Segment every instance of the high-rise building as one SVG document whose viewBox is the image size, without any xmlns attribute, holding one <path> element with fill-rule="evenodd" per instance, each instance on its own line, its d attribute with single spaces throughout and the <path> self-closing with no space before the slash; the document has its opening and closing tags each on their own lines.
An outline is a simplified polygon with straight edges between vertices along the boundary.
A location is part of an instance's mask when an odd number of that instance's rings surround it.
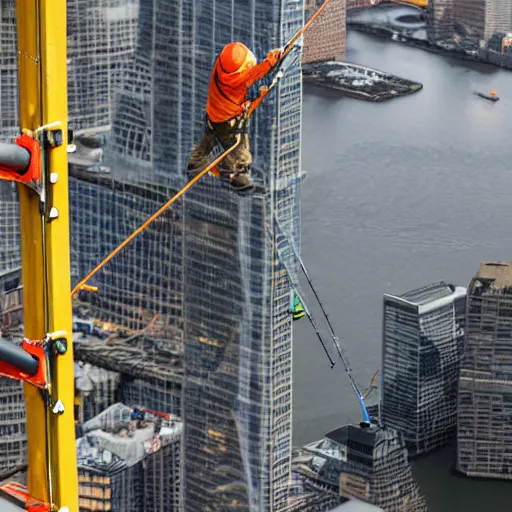
<svg viewBox="0 0 512 512">
<path fill-rule="evenodd" d="M 185 410 L 187 422 L 184 501 L 187 512 L 215 505 L 220 509 L 235 502 L 256 510 L 277 511 L 285 504 L 290 472 L 292 435 L 292 326 L 288 310 L 290 293 L 288 274 L 278 259 L 275 245 L 300 244 L 299 160 L 300 156 L 301 94 L 300 59 L 290 57 L 284 67 L 285 77 L 252 118 L 250 132 L 256 179 L 268 188 L 266 197 L 239 197 L 219 182 L 204 179 L 189 192 L 185 216 L 183 201 L 177 203 L 97 274 L 91 283 L 101 288 L 98 295 L 87 295 L 81 306 L 104 320 L 140 333 L 155 323 L 159 336 L 144 335 L 130 342 L 143 352 L 145 364 L 168 352 L 176 331 L 185 328 Z M 80 153 L 71 168 L 70 191 L 73 281 L 77 281 L 184 184 L 186 158 L 204 126 L 204 110 L 212 65 L 223 45 L 236 39 L 245 42 L 261 60 L 271 48 L 282 47 L 303 24 L 303 0 L 254 0 L 248 3 L 225 0 L 151 0 L 142 2 L 123 0 L 78 0 L 70 8 L 69 32 L 70 58 L 69 96 L 72 127 L 93 133 L 104 130 L 100 142 L 91 138 L 90 161 Z M 275 218 L 287 229 L 287 239 L 274 233 Z M 294 267 L 293 251 L 286 251 L 289 269 Z M 212 362 L 212 350 L 222 353 Z M 223 363 L 215 378 L 216 362 Z M 189 244 L 184 254 L 183 235 Z"/>
<path fill-rule="evenodd" d="M 432 45 L 442 41 L 450 40 L 453 38 L 454 26 L 454 0 L 430 0 L 427 10 L 428 34 L 429 40 Z"/>
<path fill-rule="evenodd" d="M 455 435 L 456 423 L 457 383 L 460 359 L 463 346 L 466 293 L 465 288 L 446 284 L 442 282 L 420 288 L 401 295 L 384 295 L 381 418 L 383 425 L 394 428 L 402 432 L 411 455 L 426 453 L 444 444 Z"/>
<path fill-rule="evenodd" d="M 331 2 L 319 16 L 311 27 L 304 35 L 304 44 L 302 60 L 304 63 L 331 60 L 342 60 L 345 54 L 346 38 L 346 0 L 332 0 Z M 306 16 L 311 16 L 314 12 L 323 2 L 321 1 L 310 0 L 305 4 Z"/>
<path fill-rule="evenodd" d="M 269 191 L 266 196 L 241 197 L 214 179 L 205 179 L 191 189 L 185 200 L 184 307 L 185 331 L 184 420 L 184 509 L 191 512 L 204 510 L 206 506 L 213 510 L 252 510 L 279 511 L 286 505 L 290 474 L 292 439 L 292 329 L 289 311 L 290 285 L 286 271 L 278 259 L 276 245 L 299 244 L 299 204 L 297 179 L 299 175 L 301 80 L 299 62 L 292 60 L 279 89 L 270 95 L 252 120 L 250 133 L 255 158 L 254 177 Z M 230 41 L 239 40 L 249 45 L 261 60 L 271 47 L 283 46 L 303 24 L 303 2 L 267 0 L 235 5 L 230 1 L 213 2 L 205 0 L 196 4 L 195 37 L 198 50 L 195 66 L 196 122 L 200 125 L 212 65 L 216 54 Z M 276 218 L 294 240 L 278 236 L 275 231 Z M 293 251 L 287 252 L 292 264 Z"/>
<path fill-rule="evenodd" d="M 24 388 L 23 383 L 2 377 L 0 380 L 0 472 L 4 472 L 23 465 L 26 461 L 26 447 L 27 443 Z"/>
<path fill-rule="evenodd" d="M 86 512 L 95 510 L 125 512 L 179 512 L 180 443 L 182 424 L 180 419 L 160 410 L 158 414 L 137 411 L 120 403 L 116 403 L 80 426 L 81 436 L 77 440 L 78 475 L 79 485 L 80 511 Z"/>
<path fill-rule="evenodd" d="M 322 440 L 303 446 L 304 454 L 294 459 L 293 471 L 302 478 L 304 487 L 320 492 L 325 496 L 332 494 L 342 502 L 348 498 L 361 500 L 380 507 L 384 510 L 398 512 L 426 512 L 427 508 L 426 503 L 414 478 L 408 458 L 408 454 L 402 434 L 391 428 L 383 428 L 373 425 L 363 428 L 358 425 L 349 424 L 338 428 L 326 434 Z M 305 506 L 304 511 L 312 512 L 316 509 Z"/>
<path fill-rule="evenodd" d="M 508 433 L 512 408 L 512 367 L 510 363 L 512 352 L 511 334 L 512 330 L 512 263 L 483 263 L 469 285 L 468 295 L 465 348 L 461 366 L 458 399 L 457 452 L 457 470 L 470 476 L 512 479 L 512 450 Z"/>
<path fill-rule="evenodd" d="M 391 428 L 379 428 L 374 425 L 367 429 L 352 425 L 346 425 L 329 433 L 325 436 L 339 445 L 341 452 L 345 454 L 346 461 L 343 465 L 340 477 L 340 495 L 345 497 L 354 498 L 377 505 L 384 510 L 415 512 L 427 512 L 427 504 L 413 476 L 402 434 Z"/>
<path fill-rule="evenodd" d="M 74 0 L 67 2 L 68 58 L 68 97 L 70 125 L 75 129 L 91 129 L 111 124 L 116 91 L 124 79 L 124 74 L 133 59 L 139 19 L 139 0 Z"/>
<path fill-rule="evenodd" d="M 494 34 L 509 32 L 512 28 L 512 4 L 507 0 L 455 0 L 454 9 L 454 26 L 456 34 L 463 40 L 472 41 L 474 45 L 485 47 Z"/>
<path fill-rule="evenodd" d="M 17 83 L 17 64 L 16 13 L 14 0 L 0 0 L 0 25 L 1 41 L 0 64 L 1 73 L 0 78 L 0 142 L 9 141 L 19 133 L 18 106 Z"/>
</svg>

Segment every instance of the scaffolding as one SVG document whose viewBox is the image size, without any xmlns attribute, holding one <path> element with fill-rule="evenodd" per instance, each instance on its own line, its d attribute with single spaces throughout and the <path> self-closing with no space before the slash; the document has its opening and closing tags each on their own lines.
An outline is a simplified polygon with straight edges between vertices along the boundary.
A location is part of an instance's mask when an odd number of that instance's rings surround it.
<svg viewBox="0 0 512 512">
<path fill-rule="evenodd" d="M 411 456 L 427 453 L 444 445 L 455 435 L 456 423 L 457 385 L 460 360 L 463 351 L 466 295 L 465 288 L 439 282 L 399 295 L 384 295 L 383 322 L 381 420 L 384 425 L 402 431 Z"/>
<path fill-rule="evenodd" d="M 512 368 L 510 360 L 512 354 L 510 340 L 512 325 L 512 263 L 482 263 L 477 273 L 468 286 L 467 323 L 464 355 L 462 360 L 459 384 L 457 429 L 457 469 L 468 476 L 511 479 L 512 453 L 510 446 L 510 417 L 512 413 Z"/>
</svg>

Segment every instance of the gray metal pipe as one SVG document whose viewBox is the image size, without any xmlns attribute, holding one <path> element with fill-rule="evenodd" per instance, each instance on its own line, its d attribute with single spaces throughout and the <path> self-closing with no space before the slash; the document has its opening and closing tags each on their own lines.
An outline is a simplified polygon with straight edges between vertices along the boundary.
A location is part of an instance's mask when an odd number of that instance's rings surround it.
<svg viewBox="0 0 512 512">
<path fill-rule="evenodd" d="M 37 373 L 39 366 L 39 360 L 26 352 L 23 348 L 12 343 L 0 337 L 0 360 L 33 377 Z"/>
<path fill-rule="evenodd" d="M 27 170 L 30 162 L 30 153 L 25 149 L 15 144 L 0 143 L 0 167 L 6 168 L 22 175 Z"/>
</svg>

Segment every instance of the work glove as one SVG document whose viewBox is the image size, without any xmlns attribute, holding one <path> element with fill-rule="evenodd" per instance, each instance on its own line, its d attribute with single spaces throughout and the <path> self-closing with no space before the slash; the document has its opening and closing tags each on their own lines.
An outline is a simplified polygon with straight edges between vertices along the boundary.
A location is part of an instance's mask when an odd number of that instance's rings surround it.
<svg viewBox="0 0 512 512">
<path fill-rule="evenodd" d="M 276 65 L 279 61 L 282 54 L 282 49 L 273 49 L 268 53 L 267 58 L 271 66 L 271 67 L 275 67 Z"/>
</svg>

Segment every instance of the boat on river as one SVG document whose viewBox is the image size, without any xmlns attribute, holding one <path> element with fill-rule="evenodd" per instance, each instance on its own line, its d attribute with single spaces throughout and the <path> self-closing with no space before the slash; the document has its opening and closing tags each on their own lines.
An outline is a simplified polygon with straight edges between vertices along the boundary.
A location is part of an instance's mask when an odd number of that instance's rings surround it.
<svg viewBox="0 0 512 512">
<path fill-rule="evenodd" d="M 495 102 L 499 100 L 499 97 L 497 96 L 495 91 L 490 91 L 490 93 L 486 94 L 488 93 L 478 92 L 478 91 L 474 93 L 474 94 L 485 99 Z"/>
</svg>

